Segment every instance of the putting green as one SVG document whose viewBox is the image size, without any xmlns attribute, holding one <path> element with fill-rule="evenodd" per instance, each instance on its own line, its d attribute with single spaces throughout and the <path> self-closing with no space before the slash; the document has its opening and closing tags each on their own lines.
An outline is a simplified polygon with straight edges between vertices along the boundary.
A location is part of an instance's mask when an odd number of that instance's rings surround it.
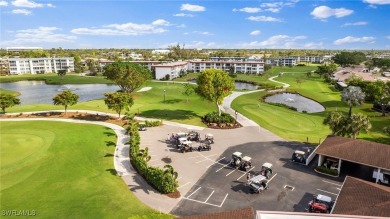
<svg viewBox="0 0 390 219">
<path fill-rule="evenodd" d="M 113 164 L 113 156 L 115 148 L 116 136 L 112 130 L 102 126 L 83 124 L 75 124 L 62 122 L 40 121 L 0 122 L 0 168 L 1 172 L 0 193 L 0 198 L 2 210 L 34 210 L 39 218 L 127 218 L 131 217 L 140 218 L 171 218 L 172 215 L 160 214 L 141 203 L 116 174 Z"/>
</svg>

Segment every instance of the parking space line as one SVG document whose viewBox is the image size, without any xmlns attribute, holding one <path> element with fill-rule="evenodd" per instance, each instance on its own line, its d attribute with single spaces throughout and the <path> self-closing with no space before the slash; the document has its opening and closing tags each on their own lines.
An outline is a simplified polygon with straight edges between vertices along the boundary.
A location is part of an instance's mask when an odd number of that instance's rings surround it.
<svg viewBox="0 0 390 219">
<path fill-rule="evenodd" d="M 234 172 L 235 171 L 237 170 L 235 169 L 234 169 L 225 176 L 227 176 Z"/>
<path fill-rule="evenodd" d="M 276 173 L 267 181 L 269 182 L 278 174 Z"/>
<path fill-rule="evenodd" d="M 187 158 L 187 159 L 191 159 L 199 157 L 202 157 L 200 156 L 195 156 L 191 157 Z"/>
<path fill-rule="evenodd" d="M 214 163 L 206 167 L 207 168 L 211 167 L 213 165 L 217 163 Z M 222 158 L 215 162 L 218 162 L 219 164 L 219 161 L 223 160 L 225 157 Z"/>
<path fill-rule="evenodd" d="M 207 159 L 203 159 L 205 160 L 198 161 L 195 163 L 200 163 L 206 161 L 210 161 Z"/>
<path fill-rule="evenodd" d="M 211 194 L 209 196 L 204 202 L 204 203 L 208 203 L 207 202 L 214 192 L 214 189 Z"/>
<path fill-rule="evenodd" d="M 192 182 L 189 182 L 185 183 L 185 184 L 178 187 L 178 189 L 179 189 L 191 183 Z"/>
<path fill-rule="evenodd" d="M 198 190 L 202 188 L 200 187 L 192 193 L 186 198 L 188 198 L 198 191 Z"/>
<path fill-rule="evenodd" d="M 196 202 L 204 204 L 209 205 L 216 207 L 222 207 L 214 204 L 213 204 L 205 202 L 204 202 L 197 200 L 184 197 L 182 198 L 184 199 Z"/>
<path fill-rule="evenodd" d="M 216 172 L 218 172 L 230 164 L 231 163 L 229 163 L 225 165 L 220 168 L 221 169 L 216 170 Z"/>
<path fill-rule="evenodd" d="M 228 192 L 225 197 L 219 207 L 223 207 L 222 206 L 226 199 L 228 195 Z"/>
<path fill-rule="evenodd" d="M 337 194 L 323 190 L 319 189 L 316 189 L 322 192 L 328 193 L 336 196 L 339 194 Z"/>
<path fill-rule="evenodd" d="M 342 186 L 336 183 L 331 182 L 324 180 L 322 180 L 323 182 L 335 185 L 340 187 Z"/>
<path fill-rule="evenodd" d="M 238 180 L 244 176 L 250 171 L 256 167 L 254 166 L 246 172 L 237 179 Z"/>
</svg>

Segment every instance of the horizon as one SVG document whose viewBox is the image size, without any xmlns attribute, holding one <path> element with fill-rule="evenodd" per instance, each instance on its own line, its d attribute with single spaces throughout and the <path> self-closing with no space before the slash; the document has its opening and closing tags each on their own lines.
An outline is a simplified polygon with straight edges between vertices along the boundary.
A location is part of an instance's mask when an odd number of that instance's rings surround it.
<svg viewBox="0 0 390 219">
<path fill-rule="evenodd" d="M 33 46 L 39 46 L 45 49 L 57 48 L 74 49 L 97 49 L 101 48 L 114 49 L 155 49 L 184 44 L 186 49 L 279 49 L 324 50 L 390 50 L 390 32 L 387 28 L 390 24 L 388 13 L 390 9 L 390 0 L 317 1 L 297 0 L 275 1 L 226 1 L 222 0 L 204 1 L 177 1 L 173 0 L 159 1 L 95 1 L 62 1 L 46 0 L 42 1 L 22 0 L 0 0 L 0 11 L 2 22 L 0 32 L 2 37 L 0 47 Z"/>
</svg>

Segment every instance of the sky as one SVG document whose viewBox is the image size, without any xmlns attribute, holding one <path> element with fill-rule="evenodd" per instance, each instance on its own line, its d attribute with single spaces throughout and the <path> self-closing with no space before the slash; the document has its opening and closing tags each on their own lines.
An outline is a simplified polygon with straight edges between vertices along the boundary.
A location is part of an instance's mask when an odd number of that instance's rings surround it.
<svg viewBox="0 0 390 219">
<path fill-rule="evenodd" d="M 228 1 L 222 0 L 185 1 L 175 0 L 112 0 L 47 0 L 43 1 L 21 0 L 0 0 L 0 48 L 19 46 L 38 46 L 46 49 L 55 48 L 75 49 L 82 48 L 116 48 L 163 49 L 179 44 L 189 49 L 343 49 L 361 49 L 390 50 L 390 0 L 288 0 L 284 1 L 262 0 L 232 0 Z"/>
</svg>

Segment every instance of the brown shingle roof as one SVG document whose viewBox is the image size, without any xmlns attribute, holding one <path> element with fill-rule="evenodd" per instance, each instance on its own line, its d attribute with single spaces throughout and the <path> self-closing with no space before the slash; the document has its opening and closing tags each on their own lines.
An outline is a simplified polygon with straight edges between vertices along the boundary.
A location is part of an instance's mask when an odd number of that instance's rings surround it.
<svg viewBox="0 0 390 219">
<path fill-rule="evenodd" d="M 374 167 L 379 167 L 385 169 L 390 170 L 390 145 L 367 141 L 363 140 L 346 138 L 337 136 L 328 136 L 321 144 L 316 151 L 316 153 L 345 160 L 362 164 Z"/>
<path fill-rule="evenodd" d="M 345 180 L 341 190 L 339 194 L 332 213 L 337 214 L 360 215 L 367 216 L 371 216 L 390 217 L 390 187 L 387 187 L 359 179 L 353 177 L 347 176 Z"/>
<path fill-rule="evenodd" d="M 186 219 L 254 219 L 254 212 L 252 208 L 242 208 L 244 209 L 240 209 L 229 211 L 219 212 L 206 214 L 198 215 L 187 216 L 181 217 L 179 218 Z"/>
</svg>

